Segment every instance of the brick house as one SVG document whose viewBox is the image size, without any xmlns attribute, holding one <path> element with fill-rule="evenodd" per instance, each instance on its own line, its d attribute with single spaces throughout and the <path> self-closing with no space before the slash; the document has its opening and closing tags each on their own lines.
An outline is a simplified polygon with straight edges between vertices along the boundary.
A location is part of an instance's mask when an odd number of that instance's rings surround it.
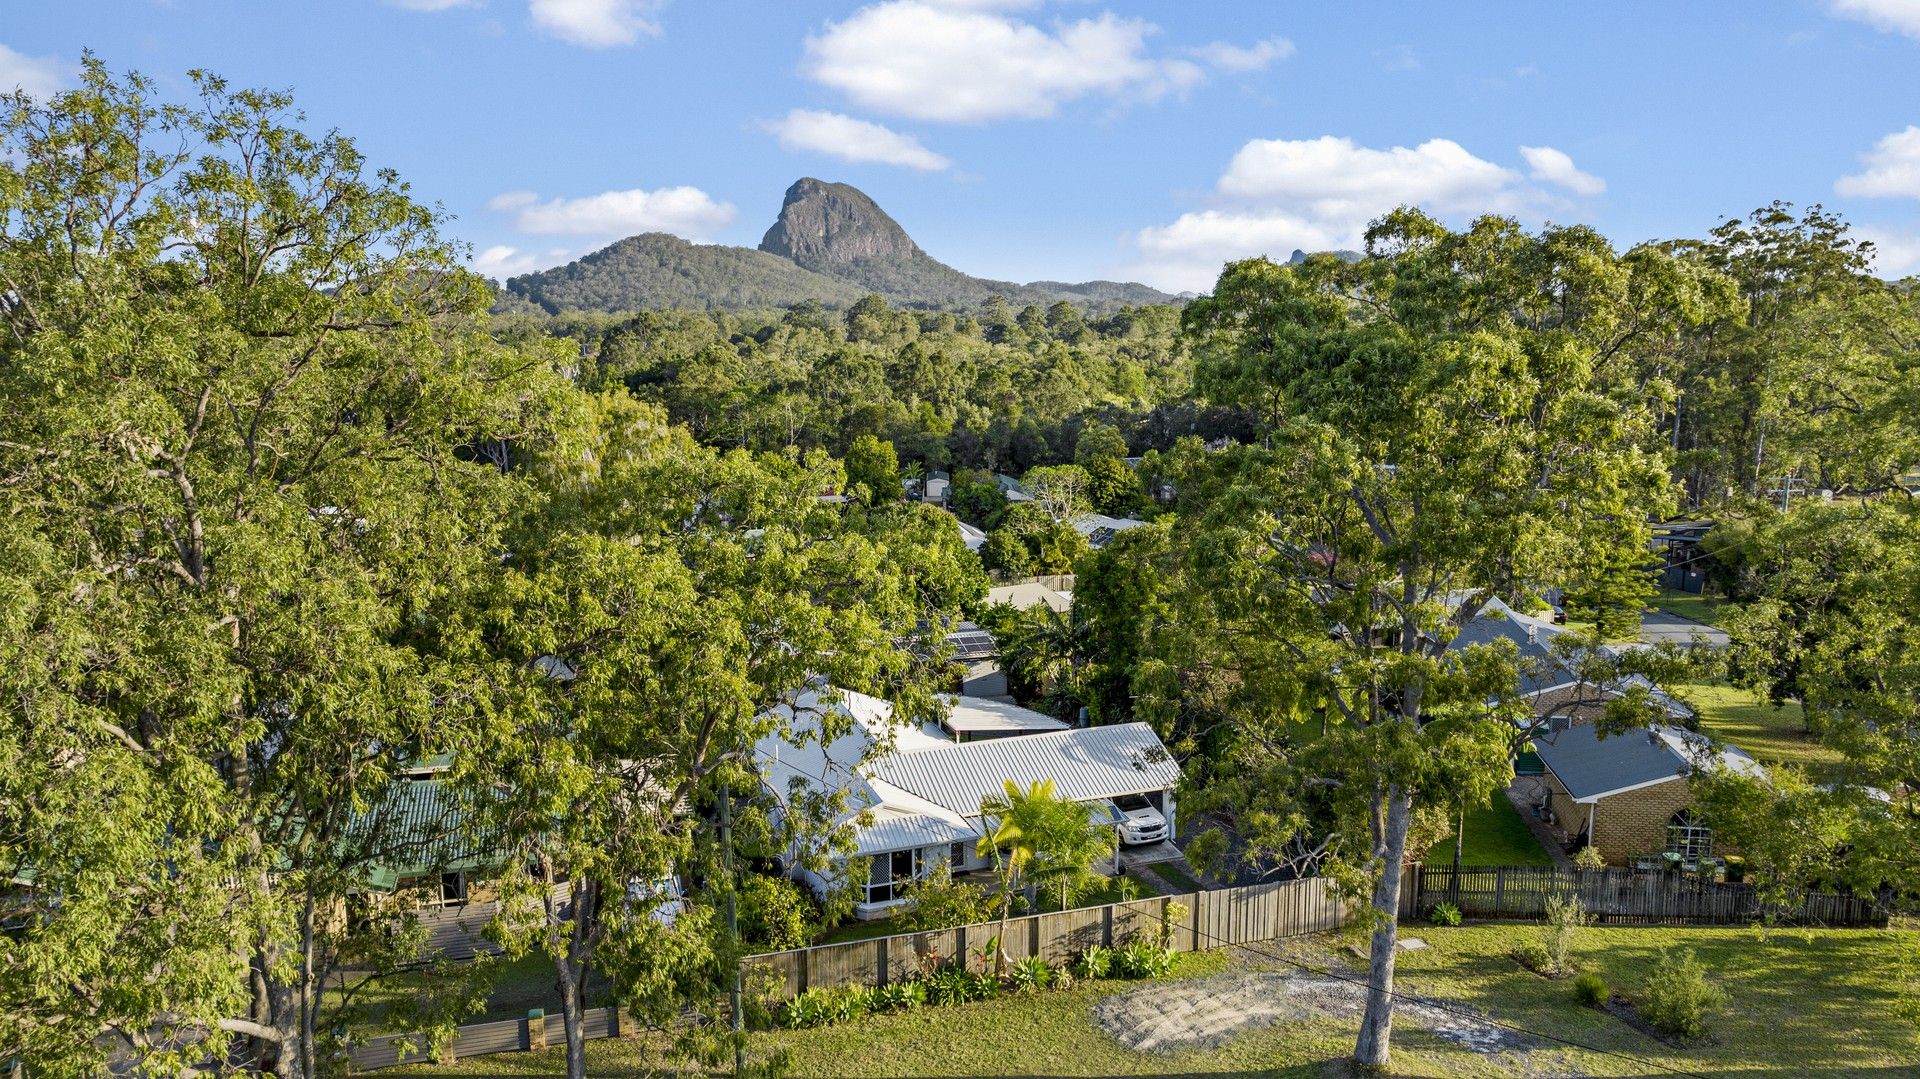
<svg viewBox="0 0 1920 1079">
<path fill-rule="evenodd" d="M 1761 776 L 1765 771 L 1751 756 L 1734 747 L 1715 747 L 1703 736 L 1676 726 L 1657 725 L 1607 736 L 1592 723 L 1576 723 L 1535 736 L 1533 745 L 1545 772 L 1538 779 L 1547 791 L 1541 813 L 1551 826 L 1598 850 L 1610 865 L 1624 865 L 1641 856 L 1675 854 L 1684 865 L 1729 852 L 1715 848 L 1711 831 L 1692 817 L 1689 778 L 1697 768 L 1718 766 Z"/>
</svg>

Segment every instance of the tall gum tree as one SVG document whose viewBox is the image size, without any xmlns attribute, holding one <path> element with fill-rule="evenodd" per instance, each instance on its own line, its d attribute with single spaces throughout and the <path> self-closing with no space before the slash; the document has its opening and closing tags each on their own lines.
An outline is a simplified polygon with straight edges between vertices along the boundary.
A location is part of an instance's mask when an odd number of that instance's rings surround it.
<svg viewBox="0 0 1920 1079">
<path fill-rule="evenodd" d="M 438 234 L 439 218 L 338 134 L 308 135 L 285 96 L 235 90 L 204 74 L 193 105 L 159 105 L 144 78 L 116 78 L 89 57 L 77 88 L 41 103 L 16 95 L 0 100 L 0 617 L 0 698 L 0 875 L 25 884 L 0 943 L 0 1052 L 47 1076 L 104 1074 L 107 1054 L 151 1074 L 211 1065 L 307 1077 L 332 1068 L 341 965 L 386 962 L 339 912 L 380 868 L 412 863 L 435 838 L 384 825 L 381 814 L 406 765 L 459 742 L 484 687 L 484 668 L 434 652 L 423 635 L 499 572 L 500 525 L 528 492 L 502 462 L 541 440 L 541 414 L 566 388 L 549 349 L 504 347 L 487 332 L 488 291 Z"/>
<path fill-rule="evenodd" d="M 1632 350 L 1665 320 L 1696 321 L 1713 311 L 1713 276 L 1652 249 L 1618 255 L 1593 231 L 1575 227 L 1528 235 L 1507 219 L 1485 218 L 1452 233 L 1416 211 L 1399 210 L 1369 229 L 1366 258 L 1349 264 L 1326 256 L 1289 268 L 1260 259 L 1233 264 L 1186 315 L 1203 396 L 1259 413 L 1260 443 L 1215 454 L 1213 494 L 1188 526 L 1189 577 L 1209 608 L 1216 650 L 1234 672 L 1239 747 L 1268 763 L 1240 787 L 1251 849 L 1277 851 L 1305 840 L 1323 866 L 1371 897 L 1370 987 L 1354 1057 L 1365 1066 L 1389 1064 L 1398 893 L 1412 833 L 1462 798 L 1483 799 L 1508 780 L 1519 709 L 1511 648 L 1448 649 L 1457 632 L 1493 600 L 1568 581 L 1641 543 L 1642 522 L 1671 503 L 1669 480 L 1652 421 L 1670 387 L 1638 376 Z M 1307 735 L 1308 721 L 1325 719 L 1325 735 Z"/>
</svg>

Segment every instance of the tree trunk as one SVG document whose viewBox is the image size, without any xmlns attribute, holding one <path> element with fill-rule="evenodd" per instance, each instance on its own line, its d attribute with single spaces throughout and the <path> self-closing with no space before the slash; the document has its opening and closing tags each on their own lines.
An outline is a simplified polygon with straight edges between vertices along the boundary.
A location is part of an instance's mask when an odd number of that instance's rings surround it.
<svg viewBox="0 0 1920 1079">
<path fill-rule="evenodd" d="M 1386 791 L 1386 812 L 1381 871 L 1374 889 L 1372 904 L 1376 920 L 1371 939 L 1369 981 L 1365 1010 L 1354 1056 L 1363 1067 L 1384 1068 L 1390 1064 L 1390 1043 L 1393 1007 L 1393 982 L 1397 942 L 1397 918 L 1402 869 L 1411 814 L 1411 795 L 1395 785 Z"/>
<path fill-rule="evenodd" d="M 583 1007 L 583 978 L 576 980 L 575 969 L 566 969 L 561 977 L 561 993 L 566 1049 L 566 1072 L 568 1079 L 586 1079 L 584 1046 Z"/>
</svg>

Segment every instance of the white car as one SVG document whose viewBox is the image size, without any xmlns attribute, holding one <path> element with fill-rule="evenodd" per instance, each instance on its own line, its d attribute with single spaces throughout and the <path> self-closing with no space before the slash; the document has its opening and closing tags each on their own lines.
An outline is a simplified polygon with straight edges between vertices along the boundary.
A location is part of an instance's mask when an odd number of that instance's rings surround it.
<svg viewBox="0 0 1920 1079">
<path fill-rule="evenodd" d="M 685 908 L 684 892 L 677 876 L 650 881 L 638 877 L 630 882 L 627 893 L 628 910 L 643 909 L 661 926 L 671 927 Z"/>
<path fill-rule="evenodd" d="M 1144 795 L 1125 795 L 1112 800 L 1113 804 L 1123 819 L 1120 829 L 1123 844 L 1130 846 L 1159 842 L 1168 838 L 1167 820 Z"/>
</svg>

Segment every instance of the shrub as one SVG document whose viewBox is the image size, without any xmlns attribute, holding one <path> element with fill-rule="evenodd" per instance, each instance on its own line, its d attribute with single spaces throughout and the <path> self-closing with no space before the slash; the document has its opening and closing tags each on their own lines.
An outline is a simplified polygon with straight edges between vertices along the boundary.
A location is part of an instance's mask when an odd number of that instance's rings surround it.
<svg viewBox="0 0 1920 1079">
<path fill-rule="evenodd" d="M 933 931 L 987 920 L 992 910 L 992 904 L 981 886 L 952 880 L 950 868 L 942 863 L 931 875 L 911 881 L 902 890 L 902 897 L 911 901 L 911 906 L 901 917 L 903 930 L 911 931 Z"/>
<path fill-rule="evenodd" d="M 927 986 L 921 981 L 891 982 L 873 990 L 871 1004 L 873 1011 L 900 1011 L 911 1010 L 925 1004 L 927 1000 Z"/>
<path fill-rule="evenodd" d="M 1112 971 L 1113 953 L 1112 949 L 1099 945 L 1091 945 L 1083 951 L 1074 964 L 1074 973 L 1083 980 L 1107 978 Z"/>
<path fill-rule="evenodd" d="M 1456 927 L 1461 924 L 1462 916 L 1458 907 L 1452 903 L 1440 902 L 1430 908 L 1428 912 L 1428 920 L 1433 926 L 1448 927 Z"/>
<path fill-rule="evenodd" d="M 1571 955 L 1576 931 L 1590 920 L 1577 898 L 1572 896 L 1549 896 L 1546 902 L 1546 919 L 1542 941 L 1547 958 L 1546 968 L 1543 972 L 1557 977 L 1571 973 L 1576 968 Z"/>
<path fill-rule="evenodd" d="M 786 879 L 758 874 L 744 874 L 740 881 L 738 896 L 738 916 L 741 933 L 745 940 L 776 950 L 804 947 L 812 942 L 820 928 L 819 915 L 812 899 L 797 885 Z"/>
<path fill-rule="evenodd" d="M 1053 972 L 1044 959 L 1038 956 L 1031 956 L 1014 962 L 1008 970 L 1008 985 L 1016 992 L 1024 992 L 1044 989 L 1050 984 Z"/>
<path fill-rule="evenodd" d="M 1598 870 L 1606 868 L 1607 864 L 1603 855 L 1594 846 L 1583 847 L 1573 858 L 1572 862 L 1575 868 L 1585 870 Z"/>
<path fill-rule="evenodd" d="M 1171 970 L 1174 952 L 1145 940 L 1137 940 L 1113 951 L 1111 969 L 1116 976 L 1131 979 L 1148 978 L 1162 976 Z"/>
<path fill-rule="evenodd" d="M 995 975 L 984 971 L 968 974 L 967 1000 L 979 1000 L 988 999 L 998 995 L 1001 988 L 1000 979 Z"/>
<path fill-rule="evenodd" d="M 972 999 L 972 977 L 963 967 L 949 966 L 936 971 L 925 980 L 927 1001 L 935 1005 L 946 1005 L 962 1003 Z"/>
<path fill-rule="evenodd" d="M 1077 980 L 1072 970 L 1064 965 L 1050 972 L 1050 987 L 1056 990 L 1064 991 L 1074 988 Z"/>
<path fill-rule="evenodd" d="M 1656 1030 L 1673 1037 L 1692 1039 L 1704 1033 L 1707 1016 L 1727 1003 L 1727 994 L 1707 980 L 1705 969 L 1691 949 L 1663 952 L 1647 982 L 1638 1004 L 1639 1012 Z"/>
<path fill-rule="evenodd" d="M 1537 973 L 1546 973 L 1550 970 L 1551 959 L 1546 946 L 1538 940 L 1525 940 L 1515 947 L 1511 956 L 1523 966 Z"/>
<path fill-rule="evenodd" d="M 1590 972 L 1579 975 L 1573 983 L 1574 994 L 1578 1002 L 1588 1007 L 1599 1007 L 1607 1003 L 1611 996 L 1610 989 L 1599 975 Z"/>
<path fill-rule="evenodd" d="M 872 990 L 858 986 L 810 989 L 801 993 L 786 1004 L 781 1013 L 781 1024 L 791 1029 L 803 1029 L 856 1018 L 872 1010 L 874 995 Z"/>
</svg>

